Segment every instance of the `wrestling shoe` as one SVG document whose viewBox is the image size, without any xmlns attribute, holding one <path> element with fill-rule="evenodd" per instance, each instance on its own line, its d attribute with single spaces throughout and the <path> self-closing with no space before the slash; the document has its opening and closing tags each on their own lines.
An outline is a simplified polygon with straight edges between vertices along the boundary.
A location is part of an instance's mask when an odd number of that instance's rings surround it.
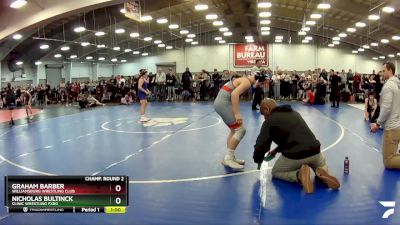
<svg viewBox="0 0 400 225">
<path fill-rule="evenodd" d="M 234 161 L 239 164 L 241 165 L 245 165 L 245 160 L 239 159 L 237 159 L 234 155 L 233 160 Z"/>
<path fill-rule="evenodd" d="M 304 192 L 307 193 L 313 193 L 314 191 L 314 186 L 312 182 L 311 181 L 310 174 L 311 168 L 307 165 L 303 164 L 299 170 L 298 173 L 298 181 L 302 184 Z"/>
<path fill-rule="evenodd" d="M 145 116 L 141 116 L 140 118 L 140 122 L 147 122 L 151 120 L 151 119 Z"/>
<path fill-rule="evenodd" d="M 320 167 L 318 167 L 315 172 L 317 177 L 323 181 L 328 187 L 333 189 L 337 189 L 340 187 L 340 183 L 337 179 L 337 178 L 331 175 L 324 169 Z"/>
<path fill-rule="evenodd" d="M 224 159 L 221 163 L 223 164 L 221 165 L 225 165 L 223 166 L 229 167 L 233 169 L 244 169 L 244 166 L 238 163 L 232 159 Z"/>
</svg>

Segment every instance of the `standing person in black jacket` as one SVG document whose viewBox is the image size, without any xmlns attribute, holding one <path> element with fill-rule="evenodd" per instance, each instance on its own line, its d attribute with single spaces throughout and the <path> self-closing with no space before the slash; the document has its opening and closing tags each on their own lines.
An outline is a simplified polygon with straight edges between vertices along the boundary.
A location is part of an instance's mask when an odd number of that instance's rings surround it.
<svg viewBox="0 0 400 225">
<path fill-rule="evenodd" d="M 213 84 L 214 85 L 213 92 L 213 98 L 215 99 L 218 94 L 220 88 L 221 80 L 221 76 L 218 72 L 217 69 L 214 69 L 214 72 L 212 76 Z"/>
<path fill-rule="evenodd" d="M 340 95 L 340 91 L 339 86 L 341 83 L 341 77 L 337 75 L 337 73 L 332 70 L 330 71 L 331 77 L 330 75 L 331 88 L 331 92 L 330 96 L 332 104 L 331 108 L 332 107 L 340 108 L 339 107 Z"/>
<path fill-rule="evenodd" d="M 339 181 L 333 176 L 328 173 L 325 156 L 321 153 L 320 148 L 321 145 L 300 114 L 292 109 L 289 105 L 283 106 L 277 106 L 275 100 L 271 99 L 265 99 L 261 104 L 260 111 L 265 119 L 255 145 L 253 158 L 255 163 L 259 164 L 263 162 L 264 156 L 267 151 L 269 156 L 275 156 L 278 151 L 282 154 L 275 163 L 272 169 L 272 177 L 291 182 L 297 182 L 303 185 L 303 190 L 307 193 L 312 193 L 315 187 L 311 181 L 310 174 L 311 167 L 315 172 L 316 176 L 324 182 L 329 188 L 336 189 L 340 187 Z M 270 150 L 272 141 L 279 146 L 275 150 Z"/>
<path fill-rule="evenodd" d="M 10 121 L 10 125 L 14 125 L 15 124 L 13 118 L 13 109 L 15 108 L 16 100 L 16 94 L 14 92 L 13 88 L 11 87 L 11 83 L 8 83 L 7 86 L 6 94 L 5 99 L 5 106 L 9 109 Z"/>
</svg>

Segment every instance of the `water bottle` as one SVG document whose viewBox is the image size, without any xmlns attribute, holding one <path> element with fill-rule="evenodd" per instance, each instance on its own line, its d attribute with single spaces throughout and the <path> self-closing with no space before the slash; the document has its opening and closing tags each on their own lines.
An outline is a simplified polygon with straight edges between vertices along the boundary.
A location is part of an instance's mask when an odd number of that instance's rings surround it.
<svg viewBox="0 0 400 225">
<path fill-rule="evenodd" d="M 345 157 L 344 164 L 344 172 L 345 174 L 349 174 L 349 161 L 348 157 Z"/>
</svg>

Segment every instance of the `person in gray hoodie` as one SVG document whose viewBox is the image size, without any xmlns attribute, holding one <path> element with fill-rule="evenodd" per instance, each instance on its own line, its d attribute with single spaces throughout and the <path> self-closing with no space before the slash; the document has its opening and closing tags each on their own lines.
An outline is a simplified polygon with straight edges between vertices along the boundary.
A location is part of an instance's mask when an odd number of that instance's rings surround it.
<svg viewBox="0 0 400 225">
<path fill-rule="evenodd" d="M 371 123 L 371 132 L 376 133 L 380 127 L 384 129 L 383 138 L 383 161 L 386 168 L 391 169 L 400 169 L 400 80 L 394 76 L 395 72 L 395 66 L 392 62 L 388 62 L 383 64 L 383 76 L 386 81 L 382 89 L 381 94 L 381 102 L 380 106 L 381 110 L 380 115 L 375 123 Z"/>
</svg>

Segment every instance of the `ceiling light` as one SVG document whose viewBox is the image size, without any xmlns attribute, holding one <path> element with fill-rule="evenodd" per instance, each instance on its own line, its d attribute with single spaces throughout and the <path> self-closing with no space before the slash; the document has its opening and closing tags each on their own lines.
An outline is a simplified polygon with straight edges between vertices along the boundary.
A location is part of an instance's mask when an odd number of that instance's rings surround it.
<svg viewBox="0 0 400 225">
<path fill-rule="evenodd" d="M 83 32 L 87 29 L 85 27 L 81 26 L 74 28 L 74 32 L 79 33 Z"/>
<path fill-rule="evenodd" d="M 146 52 L 141 54 L 143 55 L 141 56 L 148 56 L 150 54 Z"/>
<path fill-rule="evenodd" d="M 322 15 L 320 14 L 314 13 L 316 14 L 312 14 L 311 13 L 310 18 L 314 19 L 318 19 L 322 17 Z"/>
<path fill-rule="evenodd" d="M 232 32 L 224 32 L 223 35 L 226 36 L 232 36 Z"/>
<path fill-rule="evenodd" d="M 374 42 L 370 44 L 372 45 L 370 46 L 376 47 L 380 44 Z"/>
<path fill-rule="evenodd" d="M 375 60 L 378 60 L 378 57 L 374 57 L 371 59 Z"/>
<path fill-rule="evenodd" d="M 253 36 L 245 36 L 245 38 L 246 40 L 251 39 L 253 39 Z"/>
<path fill-rule="evenodd" d="M 380 18 L 380 16 L 375 14 L 372 14 L 368 16 L 368 19 L 371 20 L 379 20 Z"/>
<path fill-rule="evenodd" d="M 356 25 L 356 27 L 361 27 L 361 28 L 366 26 L 366 23 L 362 22 L 358 22 L 354 25 Z"/>
<path fill-rule="evenodd" d="M 270 31 L 270 27 L 261 27 L 261 29 L 260 27 L 261 31 Z"/>
<path fill-rule="evenodd" d="M 195 10 L 199 11 L 206 10 L 208 9 L 208 5 L 204 4 L 198 4 L 195 6 Z"/>
<path fill-rule="evenodd" d="M 270 31 L 263 31 L 262 30 L 261 35 L 266 36 L 266 35 L 270 35 Z"/>
<path fill-rule="evenodd" d="M 270 17 L 272 15 L 271 12 L 261 12 L 260 11 L 259 16 L 263 18 L 268 17 Z"/>
<path fill-rule="evenodd" d="M 97 45 L 97 48 L 103 48 L 107 47 L 103 44 L 99 45 Z"/>
<path fill-rule="evenodd" d="M 181 29 L 180 34 L 185 35 L 183 34 L 188 34 L 190 32 L 187 30 L 182 30 Z"/>
<path fill-rule="evenodd" d="M 148 15 L 143 15 L 145 16 L 141 16 L 141 18 L 140 18 L 142 22 L 151 21 L 153 19 L 152 16 Z"/>
<path fill-rule="evenodd" d="M 371 47 L 368 45 L 363 45 L 362 47 L 365 49 L 369 49 Z"/>
<path fill-rule="evenodd" d="M 271 24 L 271 20 L 260 20 L 260 24 L 263 25 L 267 25 Z"/>
<path fill-rule="evenodd" d="M 160 48 L 164 48 L 166 45 L 162 43 L 157 46 Z"/>
<path fill-rule="evenodd" d="M 193 44 L 191 45 L 198 45 L 198 42 L 196 41 L 191 43 Z"/>
<path fill-rule="evenodd" d="M 115 30 L 115 33 L 120 34 L 125 33 L 125 29 L 121 28 L 119 28 Z"/>
<path fill-rule="evenodd" d="M 273 5 L 269 2 L 259 2 L 258 4 L 258 8 L 269 8 Z"/>
<path fill-rule="evenodd" d="M 140 54 L 140 51 L 132 51 L 134 52 L 131 54 L 136 55 Z"/>
<path fill-rule="evenodd" d="M 124 51 L 125 53 L 130 52 L 133 50 L 131 49 L 125 49 Z"/>
<path fill-rule="evenodd" d="M 17 0 L 13 1 L 10 5 L 11 8 L 20 8 L 27 4 L 27 1 L 25 0 Z"/>
<path fill-rule="evenodd" d="M 40 44 L 40 49 L 44 50 L 49 48 L 49 45 L 45 44 L 41 45 Z"/>
<path fill-rule="evenodd" d="M 363 52 L 366 51 L 362 48 L 359 48 L 358 50 L 359 52 Z"/>
<path fill-rule="evenodd" d="M 338 36 L 342 38 L 348 37 L 347 36 L 347 34 L 345 33 L 340 33 Z"/>
<path fill-rule="evenodd" d="M 214 20 L 218 18 L 218 15 L 214 14 L 208 14 L 208 16 L 207 14 L 205 18 L 208 20 Z"/>
<path fill-rule="evenodd" d="M 385 59 L 387 57 L 383 56 L 379 56 L 380 59 Z"/>
<path fill-rule="evenodd" d="M 95 36 L 104 36 L 105 34 L 105 32 L 101 31 L 99 31 L 95 33 Z"/>
<path fill-rule="evenodd" d="M 387 39 L 381 39 L 381 42 L 384 43 L 389 43 L 389 40 Z"/>
<path fill-rule="evenodd" d="M 310 28 L 308 27 L 304 27 L 303 26 L 302 31 L 306 31 L 306 32 L 310 31 Z"/>
<path fill-rule="evenodd" d="M 134 38 L 139 37 L 139 33 L 137 32 L 132 32 L 134 33 L 130 33 L 130 37 Z"/>
<path fill-rule="evenodd" d="M 310 36 L 306 36 L 305 39 L 306 40 L 310 41 L 310 40 L 314 39 Z"/>
<path fill-rule="evenodd" d="M 352 27 L 348 28 L 347 27 L 347 32 L 351 32 L 352 33 L 356 32 L 356 29 Z"/>
<path fill-rule="evenodd" d="M 334 47 L 335 45 L 331 43 L 332 44 L 328 44 L 328 47 Z"/>
<path fill-rule="evenodd" d="M 81 46 L 85 47 L 91 44 L 88 42 L 84 42 L 80 44 L 82 45 Z"/>
<path fill-rule="evenodd" d="M 63 56 L 60 54 L 55 54 L 54 57 L 57 58 L 61 58 Z"/>
<path fill-rule="evenodd" d="M 123 8 L 124 9 L 120 9 L 120 12 L 123 14 L 127 13 L 125 12 L 127 11 Z"/>
<path fill-rule="evenodd" d="M 213 24 L 215 26 L 222 26 L 223 25 L 223 21 L 214 21 Z"/>
<path fill-rule="evenodd" d="M 397 36 L 392 36 L 392 39 L 398 41 L 396 40 L 400 40 L 400 36 L 399 36 L 395 35 Z"/>
<path fill-rule="evenodd" d="M 327 3 L 322 3 L 318 4 L 317 8 L 320 9 L 327 9 L 331 8 L 331 5 Z"/>
<path fill-rule="evenodd" d="M 400 56 L 400 52 L 396 54 L 398 55 L 396 56 Z"/>
<path fill-rule="evenodd" d="M 87 55 L 86 60 L 92 60 L 94 58 L 92 56 L 88 56 Z"/>
<path fill-rule="evenodd" d="M 167 27 L 169 27 L 169 29 L 178 29 L 179 27 L 179 25 L 177 24 L 171 24 Z"/>
<path fill-rule="evenodd" d="M 168 23 L 168 19 L 164 18 L 159 18 L 161 19 L 157 19 L 157 23 L 159 24 L 163 24 Z"/>
<path fill-rule="evenodd" d="M 393 58 L 396 56 L 393 54 L 389 54 L 388 57 Z"/>
<path fill-rule="evenodd" d="M 219 43 L 221 44 L 225 44 L 227 42 L 224 40 L 220 40 Z"/>
<path fill-rule="evenodd" d="M 310 26 L 316 25 L 316 22 L 314 21 L 306 21 L 306 25 L 312 25 Z"/>
<path fill-rule="evenodd" d="M 77 58 L 77 55 L 72 55 L 71 54 L 70 59 L 74 59 Z"/>
<path fill-rule="evenodd" d="M 222 40 L 222 37 L 216 37 L 213 39 L 217 41 Z"/>
<path fill-rule="evenodd" d="M 186 41 L 188 43 L 193 41 L 193 39 L 189 38 L 185 39 L 185 43 Z"/>
<path fill-rule="evenodd" d="M 303 36 L 307 34 L 305 31 L 300 31 L 299 30 L 298 35 Z"/>
<path fill-rule="evenodd" d="M 279 35 L 274 38 L 277 40 L 282 40 L 283 38 L 284 37 Z"/>
<path fill-rule="evenodd" d="M 193 38 L 197 35 L 193 34 L 188 34 L 187 37 L 189 38 Z"/>
<path fill-rule="evenodd" d="M 338 41 L 333 41 L 332 43 L 336 45 L 339 45 L 341 43 Z"/>
<path fill-rule="evenodd" d="M 302 40 L 302 43 L 309 43 L 309 40 Z"/>
<path fill-rule="evenodd" d="M 353 50 L 352 52 L 353 54 L 357 54 L 359 52 L 357 50 Z"/>
<path fill-rule="evenodd" d="M 163 42 L 160 40 L 156 40 L 155 39 L 154 44 L 161 44 Z"/>
<path fill-rule="evenodd" d="M 392 13 L 396 10 L 392 7 L 387 6 L 383 8 L 382 7 L 382 11 L 386 13 Z"/>
<path fill-rule="evenodd" d="M 225 32 L 229 31 L 229 28 L 225 27 L 221 27 L 223 28 L 219 28 L 220 33 L 221 32 Z"/>
<path fill-rule="evenodd" d="M 61 47 L 61 51 L 69 51 L 70 49 L 70 47 L 68 46 L 63 46 L 65 47 Z"/>
<path fill-rule="evenodd" d="M 152 37 L 146 37 L 142 40 L 149 42 L 152 40 Z"/>
<path fill-rule="evenodd" d="M 120 47 L 116 46 L 117 47 L 113 47 L 113 50 L 116 51 L 120 51 Z"/>
<path fill-rule="evenodd" d="M 18 40 L 22 38 L 22 35 L 20 34 L 16 34 L 11 37 L 15 40 Z"/>
<path fill-rule="evenodd" d="M 124 59 L 121 60 L 122 63 L 126 63 L 128 61 Z"/>
<path fill-rule="evenodd" d="M 22 61 L 18 61 L 17 60 L 16 65 L 21 66 L 19 65 L 23 65 L 23 62 Z"/>
<path fill-rule="evenodd" d="M 117 62 L 119 60 L 115 58 L 114 58 L 110 60 L 112 61 L 110 62 Z"/>
<path fill-rule="evenodd" d="M 35 65 L 41 65 L 43 63 L 41 61 L 37 61 L 36 60 Z"/>
<path fill-rule="evenodd" d="M 169 45 L 167 46 L 166 47 L 167 50 L 173 49 L 173 47 Z"/>
<path fill-rule="evenodd" d="M 103 57 L 99 57 L 98 60 L 100 61 L 104 61 L 106 59 Z"/>
<path fill-rule="evenodd" d="M 340 41 L 340 37 L 333 37 L 332 40 L 335 41 Z"/>
<path fill-rule="evenodd" d="M 283 40 L 281 39 L 276 39 L 275 42 L 278 43 L 282 43 Z"/>
</svg>

